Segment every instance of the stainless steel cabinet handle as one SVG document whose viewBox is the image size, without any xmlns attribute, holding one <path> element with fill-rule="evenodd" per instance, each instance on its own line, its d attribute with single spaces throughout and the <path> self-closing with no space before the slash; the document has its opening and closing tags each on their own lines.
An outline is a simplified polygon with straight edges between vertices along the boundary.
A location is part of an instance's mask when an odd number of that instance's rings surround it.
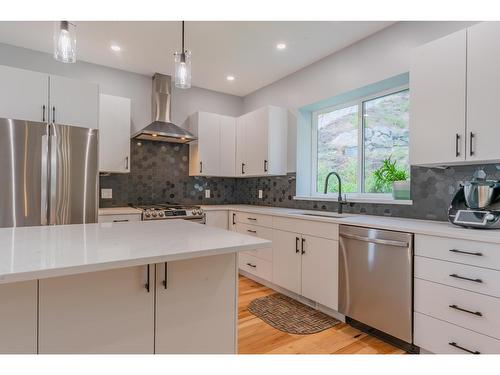
<svg viewBox="0 0 500 375">
<path fill-rule="evenodd" d="M 264 160 L 264 172 L 267 172 L 268 170 L 268 161 L 266 160 Z"/>
<path fill-rule="evenodd" d="M 129 222 L 129 219 L 114 219 L 113 222 Z"/>
<path fill-rule="evenodd" d="M 303 238 L 302 237 L 301 246 L 301 254 L 305 254 L 305 241 L 307 241 Z"/>
<path fill-rule="evenodd" d="M 391 240 L 375 239 L 356 235 L 343 233 L 339 235 L 341 237 L 367 242 L 385 245 L 391 246 L 402 247 L 408 247 L 409 243 L 407 242 Z"/>
<path fill-rule="evenodd" d="M 460 136 L 457 132 L 455 139 L 456 153 L 456 157 L 459 157 L 460 155 L 459 145 L 460 137 Z"/>
<path fill-rule="evenodd" d="M 233 225 L 237 224 L 235 222 L 235 218 L 236 214 L 234 213 L 232 213 L 232 225 Z"/>
<path fill-rule="evenodd" d="M 258 231 L 254 230 L 247 229 L 247 233 L 248 232 L 256 234 L 257 232 Z"/>
<path fill-rule="evenodd" d="M 455 274 L 451 274 L 448 276 L 455 278 L 470 281 L 478 283 L 482 283 L 483 282 L 482 279 L 480 279 L 476 278 L 476 279 L 465 277 Z"/>
<path fill-rule="evenodd" d="M 454 304 L 453 305 L 449 305 L 449 307 L 459 311 L 464 312 L 481 317 L 484 315 L 481 312 L 468 310 L 460 307 Z"/>
<path fill-rule="evenodd" d="M 55 123 L 56 121 L 56 117 L 55 115 L 56 111 L 56 107 L 54 106 L 53 105 L 52 112 L 52 123 Z"/>
<path fill-rule="evenodd" d="M 148 263 L 147 268 L 147 280 L 144 286 L 145 286 L 146 289 L 149 294 L 150 290 L 150 266 Z"/>
<path fill-rule="evenodd" d="M 128 155 L 125 159 L 126 163 L 125 164 L 125 169 L 128 170 L 129 168 L 129 159 Z"/>
<path fill-rule="evenodd" d="M 200 173 L 202 173 L 203 169 L 203 165 L 201 160 L 199 164 L 200 164 Z"/>
<path fill-rule="evenodd" d="M 162 283 L 164 287 L 164 289 L 167 289 L 167 277 L 168 273 L 167 268 L 168 267 L 167 264 L 169 263 L 165 262 L 164 265 L 164 279 Z"/>
<path fill-rule="evenodd" d="M 484 255 L 480 252 L 472 252 L 464 251 L 455 249 L 451 249 L 448 251 L 461 254 L 470 255 L 478 256 L 482 256 Z"/>
<path fill-rule="evenodd" d="M 42 122 L 45 122 L 45 115 L 46 107 L 44 104 L 42 107 Z"/>
<path fill-rule="evenodd" d="M 467 349 L 461 346 L 454 342 L 449 342 L 449 345 L 464 351 L 473 354 L 477 354 L 475 355 L 482 354 L 478 351 L 475 351 Z"/>
<path fill-rule="evenodd" d="M 257 221 L 257 219 L 256 218 L 248 217 L 247 218 L 247 219 L 253 221 Z"/>
<path fill-rule="evenodd" d="M 476 135 L 472 132 L 470 132 L 470 143 L 469 141 L 470 156 L 473 156 L 474 155 L 473 144 L 473 140 L 475 136 Z"/>
<path fill-rule="evenodd" d="M 249 263 L 247 263 L 245 264 L 253 268 L 256 268 L 256 265 Z"/>
<path fill-rule="evenodd" d="M 299 251 L 299 241 L 300 241 L 299 237 L 296 237 L 296 247 L 295 252 L 298 253 L 299 253 L 300 249 Z"/>
<path fill-rule="evenodd" d="M 241 173 L 244 174 L 245 174 L 244 167 L 245 167 L 245 163 L 242 163 L 241 166 Z"/>
</svg>

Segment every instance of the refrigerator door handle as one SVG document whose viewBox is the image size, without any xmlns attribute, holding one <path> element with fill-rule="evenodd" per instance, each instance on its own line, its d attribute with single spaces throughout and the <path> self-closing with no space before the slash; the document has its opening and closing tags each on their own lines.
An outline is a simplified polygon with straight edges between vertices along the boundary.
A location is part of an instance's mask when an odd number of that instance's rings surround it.
<svg viewBox="0 0 500 375">
<path fill-rule="evenodd" d="M 56 180 L 57 182 L 57 137 L 55 128 L 53 124 L 49 125 L 50 142 L 49 146 L 50 158 L 50 162 L 49 169 L 50 173 L 49 194 L 49 225 L 56 225 L 56 209 L 57 187 Z"/>
<path fill-rule="evenodd" d="M 49 125 L 47 125 L 47 134 L 42 135 L 41 161 L 41 206 L 41 225 L 48 225 L 48 200 L 47 202 L 48 194 L 49 183 L 48 176 L 48 165 L 49 141 L 48 137 L 49 129 Z"/>
</svg>

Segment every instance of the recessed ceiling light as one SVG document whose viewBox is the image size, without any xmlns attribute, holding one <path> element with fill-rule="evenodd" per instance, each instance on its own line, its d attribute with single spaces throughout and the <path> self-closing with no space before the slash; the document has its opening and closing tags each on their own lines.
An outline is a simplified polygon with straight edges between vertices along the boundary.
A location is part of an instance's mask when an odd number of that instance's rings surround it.
<svg viewBox="0 0 500 375">
<path fill-rule="evenodd" d="M 287 48 L 285 47 L 287 47 L 285 43 L 278 43 L 276 46 L 276 48 L 279 50 L 283 50 Z"/>
<path fill-rule="evenodd" d="M 235 79 L 236 78 L 232 75 L 228 75 L 227 77 L 226 75 L 226 80 L 230 81 L 234 81 Z"/>
<path fill-rule="evenodd" d="M 113 44 L 112 44 L 110 48 L 114 51 L 117 52 L 121 51 L 121 47 L 119 45 Z"/>
</svg>

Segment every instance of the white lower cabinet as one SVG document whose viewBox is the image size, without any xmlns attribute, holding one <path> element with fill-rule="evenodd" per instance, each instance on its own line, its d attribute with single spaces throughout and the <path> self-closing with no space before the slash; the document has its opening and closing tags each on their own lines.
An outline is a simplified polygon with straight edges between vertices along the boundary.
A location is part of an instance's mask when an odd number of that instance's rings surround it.
<svg viewBox="0 0 500 375">
<path fill-rule="evenodd" d="M 37 280 L 0 285 L 0 354 L 37 354 Z"/>
<path fill-rule="evenodd" d="M 194 354 L 228 354 L 236 352 L 236 330 L 237 276 L 236 253 L 223 255 L 206 257 L 190 260 L 156 264 L 156 323 L 155 346 L 156 353 L 167 354 L 187 353 Z"/>
<path fill-rule="evenodd" d="M 278 230 L 273 230 L 273 282 L 278 285 L 297 294 L 301 294 L 301 265 L 300 242 L 301 239 L 300 234 Z"/>
<path fill-rule="evenodd" d="M 39 353 L 85 353 L 89 354 L 100 353 L 141 353 L 150 354 L 154 353 L 154 266 L 151 265 L 148 279 L 148 265 L 44 279 L 39 281 Z M 149 284 L 149 290 L 145 285 Z"/>
<path fill-rule="evenodd" d="M 205 211 L 205 223 L 206 225 L 223 229 L 228 229 L 228 214 L 227 210 L 215 211 L 209 210 L 211 211 Z"/>
</svg>

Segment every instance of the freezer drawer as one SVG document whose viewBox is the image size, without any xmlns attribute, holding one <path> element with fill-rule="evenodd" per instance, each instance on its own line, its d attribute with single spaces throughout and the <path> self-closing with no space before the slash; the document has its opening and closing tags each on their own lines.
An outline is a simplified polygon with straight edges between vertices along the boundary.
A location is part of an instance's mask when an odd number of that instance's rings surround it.
<svg viewBox="0 0 500 375">
<path fill-rule="evenodd" d="M 339 311 L 347 316 L 408 343 L 412 343 L 412 298 L 413 234 L 341 225 L 339 230 L 340 236 L 339 267 Z"/>
</svg>

